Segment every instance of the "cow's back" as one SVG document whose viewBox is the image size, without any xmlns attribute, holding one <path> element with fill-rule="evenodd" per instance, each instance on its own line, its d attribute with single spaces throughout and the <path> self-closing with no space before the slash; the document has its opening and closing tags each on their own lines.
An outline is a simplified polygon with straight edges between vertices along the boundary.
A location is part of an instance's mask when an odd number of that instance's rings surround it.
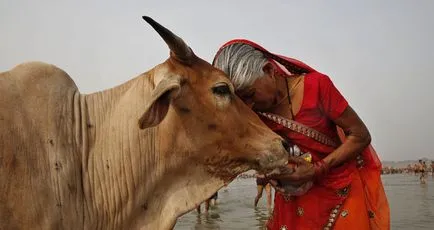
<svg viewBox="0 0 434 230">
<path fill-rule="evenodd" d="M 82 222 L 71 217 L 82 211 L 82 203 L 80 195 L 82 190 L 81 181 L 81 171 L 79 149 L 76 138 L 72 131 L 80 120 L 78 101 L 80 97 L 76 85 L 66 73 L 55 66 L 37 62 L 32 62 L 19 65 L 11 70 L 0 74 L 0 229 L 59 229 Z"/>
</svg>

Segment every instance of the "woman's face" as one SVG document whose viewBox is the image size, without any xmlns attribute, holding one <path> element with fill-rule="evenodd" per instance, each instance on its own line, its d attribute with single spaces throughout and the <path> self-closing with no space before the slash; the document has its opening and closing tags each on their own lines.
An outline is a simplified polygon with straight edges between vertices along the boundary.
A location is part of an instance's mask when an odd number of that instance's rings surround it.
<svg viewBox="0 0 434 230">
<path fill-rule="evenodd" d="M 273 74 L 266 71 L 264 76 L 256 80 L 252 86 L 246 89 L 241 90 L 237 91 L 237 95 L 248 105 L 255 111 L 265 111 L 271 108 L 276 103 L 278 92 L 276 80 Z"/>
</svg>

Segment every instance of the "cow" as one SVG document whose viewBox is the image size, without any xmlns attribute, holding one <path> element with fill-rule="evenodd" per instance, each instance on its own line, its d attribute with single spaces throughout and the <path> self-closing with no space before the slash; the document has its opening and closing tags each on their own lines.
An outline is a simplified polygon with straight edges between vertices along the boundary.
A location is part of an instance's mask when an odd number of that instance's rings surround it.
<svg viewBox="0 0 434 230">
<path fill-rule="evenodd" d="M 285 142 L 263 124 L 257 115 L 234 94 L 234 88 L 225 74 L 194 54 L 192 50 L 183 40 L 149 17 L 143 16 L 145 20 L 157 31 L 170 48 L 170 57 L 163 63 L 117 87 L 90 94 L 81 94 L 71 77 L 61 69 L 53 65 L 40 62 L 31 62 L 20 64 L 8 71 L 0 73 L 0 229 L 173 229 L 178 217 L 191 210 L 241 173 L 251 169 L 268 171 L 285 165 L 288 159 Z"/>
</svg>

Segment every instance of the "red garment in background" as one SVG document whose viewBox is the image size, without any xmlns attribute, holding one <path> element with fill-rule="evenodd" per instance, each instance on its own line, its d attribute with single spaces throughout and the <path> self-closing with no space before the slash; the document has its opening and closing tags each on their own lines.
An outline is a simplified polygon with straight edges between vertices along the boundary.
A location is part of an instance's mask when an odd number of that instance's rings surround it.
<svg viewBox="0 0 434 230">
<path fill-rule="evenodd" d="M 286 198 L 276 191 L 273 215 L 267 225 L 268 229 L 276 230 L 287 229 L 305 230 L 318 229 L 390 229 L 390 222 L 389 207 L 380 176 L 381 164 L 375 151 L 372 146 L 368 146 L 361 155 L 357 165 L 355 160 L 347 163 L 337 168 L 332 168 L 327 176 L 315 182 L 314 186 L 303 196 Z M 248 44 L 263 52 L 268 57 L 280 63 L 290 72 L 305 73 L 304 82 L 304 93 L 301 107 L 298 113 L 294 115 L 294 120 L 321 132 L 338 142 L 345 141 L 345 134 L 332 122 L 339 117 L 349 104 L 332 83 L 329 77 L 316 71 L 312 68 L 297 60 L 270 53 L 259 45 L 247 40 L 238 39 L 227 42 L 219 51 L 226 46 L 236 43 Z M 265 118 L 262 120 L 274 131 L 285 136 L 301 148 L 302 152 L 311 152 L 314 162 L 324 158 L 334 150 L 334 148 L 320 143 L 308 137 L 290 130 Z"/>
</svg>

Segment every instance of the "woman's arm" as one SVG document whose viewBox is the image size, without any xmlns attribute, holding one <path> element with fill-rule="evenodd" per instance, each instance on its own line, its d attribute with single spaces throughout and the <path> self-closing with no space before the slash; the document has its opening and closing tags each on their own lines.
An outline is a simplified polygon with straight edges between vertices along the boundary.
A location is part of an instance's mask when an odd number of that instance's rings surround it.
<svg viewBox="0 0 434 230">
<path fill-rule="evenodd" d="M 335 124 L 343 129 L 346 135 L 346 139 L 343 144 L 339 146 L 336 150 L 329 154 L 324 160 L 326 167 L 331 168 L 342 165 L 344 163 L 355 158 L 359 154 L 369 145 L 371 141 L 371 137 L 369 132 L 367 128 L 363 122 L 359 117 L 355 111 L 349 106 L 343 112 L 337 119 L 333 120 Z"/>
<path fill-rule="evenodd" d="M 331 168 L 339 166 L 346 162 L 355 158 L 360 153 L 370 144 L 371 138 L 368 130 L 365 125 L 354 110 L 349 106 L 347 106 L 340 116 L 333 120 L 337 126 L 341 127 L 344 131 L 346 136 L 345 142 L 323 159 L 325 169 L 318 171 L 322 172 L 318 175 L 315 166 L 306 162 L 302 159 L 298 157 L 289 157 L 290 162 L 298 165 L 295 169 L 295 171 L 288 170 L 287 168 L 282 168 L 282 173 L 274 175 L 273 174 L 267 175 L 271 180 L 271 184 L 279 191 L 283 192 L 285 190 L 279 186 L 276 180 L 287 181 L 298 183 L 305 182 L 312 180 L 315 176 L 322 176 L 321 173 L 326 173 Z"/>
<path fill-rule="evenodd" d="M 354 110 L 350 107 L 345 99 L 327 76 L 324 75 L 318 78 L 319 86 L 319 95 L 320 107 L 324 114 L 338 126 L 344 130 L 346 137 L 345 142 L 326 157 L 322 161 L 316 162 L 312 165 L 307 163 L 303 160 L 290 157 L 289 161 L 298 165 L 293 173 L 284 173 L 281 175 L 270 175 L 272 179 L 286 179 L 290 181 L 297 182 L 309 181 L 314 177 L 322 176 L 331 168 L 339 166 L 348 161 L 355 158 L 357 154 L 361 153 L 370 143 L 371 140 L 369 132 L 365 125 Z"/>
</svg>

